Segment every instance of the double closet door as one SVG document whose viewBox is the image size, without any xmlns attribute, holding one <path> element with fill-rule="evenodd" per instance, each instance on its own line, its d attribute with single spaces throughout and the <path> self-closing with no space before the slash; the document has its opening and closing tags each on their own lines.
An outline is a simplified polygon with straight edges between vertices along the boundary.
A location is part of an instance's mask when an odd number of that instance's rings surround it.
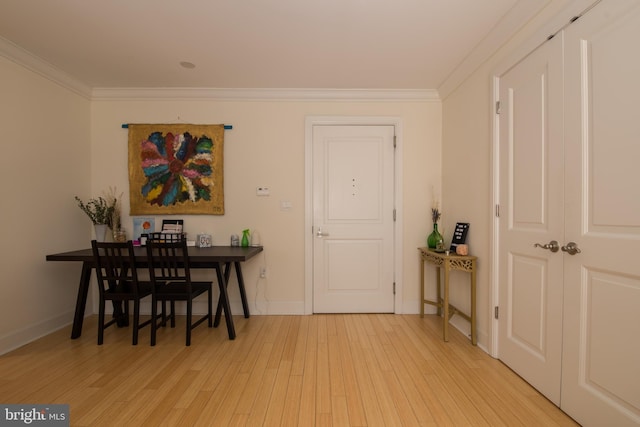
<svg viewBox="0 0 640 427">
<path fill-rule="evenodd" d="M 640 3 L 634 0 L 603 0 L 568 27 L 499 77 L 499 259 L 499 358 L 582 425 L 640 425 L 640 75 Z"/>
</svg>

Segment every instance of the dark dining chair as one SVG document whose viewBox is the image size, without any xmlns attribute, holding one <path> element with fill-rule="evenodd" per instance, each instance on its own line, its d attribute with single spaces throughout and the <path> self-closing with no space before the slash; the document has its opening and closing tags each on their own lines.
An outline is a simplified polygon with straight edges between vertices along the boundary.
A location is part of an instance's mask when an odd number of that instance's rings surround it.
<svg viewBox="0 0 640 427">
<path fill-rule="evenodd" d="M 102 345 L 104 338 L 104 330 L 113 324 L 126 325 L 129 321 L 129 301 L 133 302 L 133 330 L 132 345 L 138 345 L 138 333 L 140 329 L 152 323 L 152 318 L 140 323 L 140 300 L 152 294 L 151 283 L 147 281 L 139 281 L 135 264 L 135 256 L 132 241 L 122 242 L 98 242 L 94 239 L 91 243 L 98 282 L 99 296 L 98 345 Z M 114 307 L 113 318 L 106 323 L 105 319 L 106 301 L 112 301 Z"/>
<path fill-rule="evenodd" d="M 147 242 L 147 258 L 149 270 L 149 275 L 152 285 L 152 306 L 151 345 L 155 346 L 158 325 L 157 304 L 161 303 L 164 307 L 166 302 L 170 302 L 170 311 L 168 315 L 171 327 L 175 327 L 176 318 L 175 301 L 184 301 L 186 305 L 186 346 L 191 345 L 191 334 L 193 329 L 205 321 L 208 321 L 208 326 L 213 327 L 212 281 L 193 281 L 191 278 L 187 242 L 185 238 L 178 241 L 158 241 L 150 238 Z M 207 314 L 193 321 L 193 300 L 204 293 L 207 298 Z M 167 318 L 163 315 L 161 324 L 165 324 Z"/>
</svg>

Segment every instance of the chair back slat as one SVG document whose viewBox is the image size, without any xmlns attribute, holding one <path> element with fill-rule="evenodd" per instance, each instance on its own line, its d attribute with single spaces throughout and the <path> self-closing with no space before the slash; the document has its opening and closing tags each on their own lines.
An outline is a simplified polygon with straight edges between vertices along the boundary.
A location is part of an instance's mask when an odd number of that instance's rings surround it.
<svg viewBox="0 0 640 427">
<path fill-rule="evenodd" d="M 179 281 L 190 282 L 189 261 L 186 240 L 174 241 L 163 241 L 149 240 L 147 243 L 147 251 L 151 280 L 164 282 L 169 281 L 174 282 Z"/>
</svg>

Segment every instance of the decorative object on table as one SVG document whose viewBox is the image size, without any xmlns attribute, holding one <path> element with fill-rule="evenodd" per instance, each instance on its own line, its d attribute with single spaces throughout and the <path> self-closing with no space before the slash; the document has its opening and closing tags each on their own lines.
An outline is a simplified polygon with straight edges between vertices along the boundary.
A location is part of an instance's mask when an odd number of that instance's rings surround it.
<svg viewBox="0 0 640 427">
<path fill-rule="evenodd" d="M 126 242 L 127 240 L 126 231 L 122 228 L 121 215 L 121 202 L 123 193 L 117 194 L 117 190 L 116 187 L 109 187 L 109 189 L 105 196 L 108 205 L 113 207 L 111 214 L 111 226 L 113 241 L 116 242 Z"/>
<path fill-rule="evenodd" d="M 212 245 L 212 236 L 209 234 L 198 234 L 196 240 L 196 246 L 204 248 L 213 246 Z"/>
<path fill-rule="evenodd" d="M 455 252 L 461 255 L 457 251 L 457 246 L 466 243 L 466 238 L 470 224 L 468 223 L 457 223 L 453 235 L 450 250 Z M 467 250 L 468 252 L 468 247 Z"/>
<path fill-rule="evenodd" d="M 152 233 L 152 235 L 159 235 L 162 241 L 177 241 L 186 240 L 187 235 L 184 231 L 184 221 L 181 219 L 164 219 L 162 222 L 162 227 L 160 233 Z M 148 237 L 151 239 L 151 235 Z M 156 240 L 158 237 L 156 236 Z"/>
<path fill-rule="evenodd" d="M 456 254 L 463 256 L 467 256 L 469 254 L 468 245 L 464 244 L 458 244 L 456 247 Z"/>
<path fill-rule="evenodd" d="M 436 250 L 444 253 L 444 242 L 443 237 L 438 230 L 438 222 L 441 216 L 441 212 L 439 210 L 437 201 L 434 204 L 431 210 L 431 217 L 433 224 L 433 229 L 432 233 L 428 236 L 427 240 L 427 244 L 428 248 Z"/>
<path fill-rule="evenodd" d="M 247 247 L 249 246 L 250 236 L 250 231 L 249 229 L 245 229 L 242 233 L 243 233 L 241 242 L 241 246 L 243 247 Z"/>
<path fill-rule="evenodd" d="M 224 215 L 223 163 L 224 125 L 164 124 L 129 124 L 129 154 L 130 213 L 134 215 L 157 214 L 199 214 Z"/>
<path fill-rule="evenodd" d="M 144 246 L 149 234 L 155 232 L 155 219 L 147 217 L 133 217 L 133 240 L 138 241 L 140 245 Z"/>
<path fill-rule="evenodd" d="M 239 246 L 240 244 L 240 240 L 238 235 L 234 234 L 233 233 L 230 237 L 230 246 L 235 247 Z"/>
<path fill-rule="evenodd" d="M 251 234 L 250 243 L 251 246 L 261 246 L 261 240 L 260 235 L 258 231 L 254 230 Z"/>
<path fill-rule="evenodd" d="M 74 196 L 77 203 L 80 208 L 90 219 L 94 225 L 95 232 L 97 241 L 101 242 L 105 241 L 107 229 L 111 227 L 112 216 L 115 206 L 109 203 L 104 197 L 92 198 L 85 203 L 78 196 Z"/>
</svg>

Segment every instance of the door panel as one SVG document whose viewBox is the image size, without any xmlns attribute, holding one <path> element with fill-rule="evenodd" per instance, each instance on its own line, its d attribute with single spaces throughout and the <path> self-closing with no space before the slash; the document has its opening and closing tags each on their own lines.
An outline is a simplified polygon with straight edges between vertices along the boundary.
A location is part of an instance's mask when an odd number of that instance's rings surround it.
<svg viewBox="0 0 640 427">
<path fill-rule="evenodd" d="M 317 313 L 338 312 L 394 312 L 393 280 L 394 251 L 393 232 L 394 172 L 393 126 L 319 126 L 313 126 L 313 210 L 314 214 L 313 277 L 313 311 Z"/>
<path fill-rule="evenodd" d="M 566 189 L 567 197 L 565 240 L 576 242 L 581 252 L 574 255 L 565 254 L 564 359 L 562 370 L 562 409 L 584 425 L 640 425 L 640 287 L 640 190 L 639 145 L 640 125 L 637 102 L 640 97 L 640 57 L 636 54 L 640 37 L 640 5 L 637 1 L 611 0 L 600 3 L 566 30 Z"/>
<path fill-rule="evenodd" d="M 499 155 L 500 194 L 499 289 L 499 358 L 556 404 L 560 402 L 560 378 L 562 335 L 562 282 L 563 269 L 561 253 L 534 247 L 535 243 L 546 244 L 553 240 L 561 242 L 563 229 L 563 184 L 562 113 L 562 37 L 556 37 L 528 56 L 500 78 Z"/>
</svg>

